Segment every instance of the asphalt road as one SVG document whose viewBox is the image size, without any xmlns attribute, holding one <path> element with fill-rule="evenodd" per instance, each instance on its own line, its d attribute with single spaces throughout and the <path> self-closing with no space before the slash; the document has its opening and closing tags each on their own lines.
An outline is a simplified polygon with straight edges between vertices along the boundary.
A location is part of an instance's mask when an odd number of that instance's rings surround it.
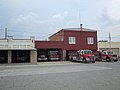
<svg viewBox="0 0 120 90">
<path fill-rule="evenodd" d="M 24 64 L 20 65 L 13 64 L 9 65 L 0 65 L 0 90 L 120 90 L 120 62 L 97 62 L 93 64 L 74 63 L 66 62 L 58 62 L 56 63 L 43 63 L 35 65 L 27 64 L 29 65 Z"/>
</svg>

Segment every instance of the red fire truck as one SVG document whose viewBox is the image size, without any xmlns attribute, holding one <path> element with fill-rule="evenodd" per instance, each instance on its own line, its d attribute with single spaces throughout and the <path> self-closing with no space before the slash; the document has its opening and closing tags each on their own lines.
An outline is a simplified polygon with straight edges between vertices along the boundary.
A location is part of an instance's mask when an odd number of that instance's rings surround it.
<svg viewBox="0 0 120 90">
<path fill-rule="evenodd" d="M 60 58 L 59 51 L 49 51 L 49 60 L 59 60 Z"/>
<path fill-rule="evenodd" d="M 90 62 L 95 63 L 95 57 L 91 50 L 81 50 L 77 51 L 77 53 L 76 57 L 74 56 L 72 57 L 71 55 L 70 60 L 73 61 L 79 61 L 85 63 Z"/>
<path fill-rule="evenodd" d="M 118 60 L 118 58 L 116 54 L 113 54 L 113 52 L 110 52 L 106 50 L 101 50 L 103 51 L 95 51 L 94 53 L 96 60 L 97 61 L 101 61 L 106 60 L 107 62 L 111 62 L 112 61 L 117 62 Z"/>
</svg>

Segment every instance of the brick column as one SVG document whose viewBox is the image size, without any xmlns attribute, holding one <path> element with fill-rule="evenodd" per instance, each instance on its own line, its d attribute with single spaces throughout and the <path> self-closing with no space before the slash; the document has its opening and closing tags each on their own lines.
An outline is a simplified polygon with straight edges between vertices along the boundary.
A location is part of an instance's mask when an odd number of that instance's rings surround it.
<svg viewBox="0 0 120 90">
<path fill-rule="evenodd" d="M 8 50 L 8 63 L 12 63 L 12 51 Z"/>
<path fill-rule="evenodd" d="M 66 50 L 62 50 L 62 61 L 66 61 Z"/>
<path fill-rule="evenodd" d="M 37 64 L 37 50 L 31 50 L 30 53 L 30 63 L 35 64 Z"/>
</svg>

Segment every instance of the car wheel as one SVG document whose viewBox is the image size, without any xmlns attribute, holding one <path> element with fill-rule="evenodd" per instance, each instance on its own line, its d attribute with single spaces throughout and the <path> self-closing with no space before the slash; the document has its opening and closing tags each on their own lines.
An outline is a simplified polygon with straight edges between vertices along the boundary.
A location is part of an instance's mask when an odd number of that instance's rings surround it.
<svg viewBox="0 0 120 90">
<path fill-rule="evenodd" d="M 86 58 L 83 58 L 82 62 L 85 63 L 87 63 Z"/>
<path fill-rule="evenodd" d="M 119 60 L 117 59 L 115 60 L 113 61 L 116 62 Z"/>
<path fill-rule="evenodd" d="M 95 61 L 92 61 L 92 63 L 95 63 Z"/>
<path fill-rule="evenodd" d="M 72 56 L 71 59 L 72 63 L 74 61 Z"/>
<path fill-rule="evenodd" d="M 106 59 L 107 62 L 111 62 L 111 59 L 109 58 Z"/>
</svg>

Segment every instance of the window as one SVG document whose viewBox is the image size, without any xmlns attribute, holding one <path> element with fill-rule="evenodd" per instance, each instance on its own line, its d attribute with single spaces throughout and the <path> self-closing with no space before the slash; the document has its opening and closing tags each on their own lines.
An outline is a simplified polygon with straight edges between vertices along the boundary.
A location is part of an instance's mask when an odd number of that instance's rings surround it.
<svg viewBox="0 0 120 90">
<path fill-rule="evenodd" d="M 94 40 L 93 37 L 88 37 L 87 40 L 88 44 L 94 44 Z"/>
<path fill-rule="evenodd" d="M 76 44 L 76 37 L 69 37 L 69 44 Z"/>
</svg>

